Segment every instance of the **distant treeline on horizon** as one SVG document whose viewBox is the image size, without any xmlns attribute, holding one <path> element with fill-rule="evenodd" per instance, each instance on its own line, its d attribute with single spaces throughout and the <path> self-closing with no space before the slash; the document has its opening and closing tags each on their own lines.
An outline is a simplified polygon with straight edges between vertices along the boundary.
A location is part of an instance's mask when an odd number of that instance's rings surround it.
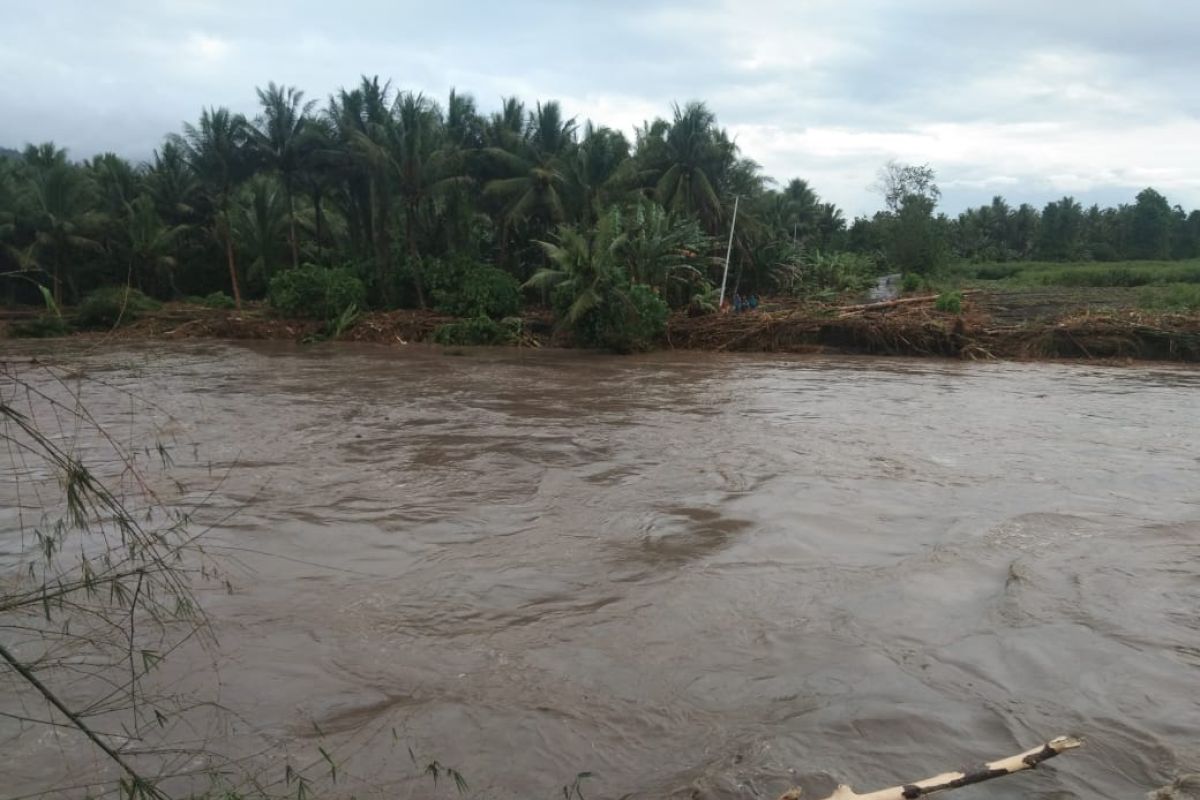
<svg viewBox="0 0 1200 800">
<path fill-rule="evenodd" d="M 0 271 L 26 279 L 5 282 L 8 301 L 36 302 L 40 283 L 61 302 L 72 303 L 93 288 L 131 281 L 145 292 L 163 299 L 221 291 L 251 298 L 264 296 L 273 276 L 303 263 L 347 267 L 363 280 L 373 307 L 428 306 L 437 285 L 472 263 L 499 269 L 523 284 L 551 263 L 551 247 L 573 232 L 592 242 L 600 225 L 619 226 L 613 258 L 622 280 L 646 284 L 678 306 L 719 283 L 735 205 L 740 197 L 730 259 L 731 279 L 744 290 L 765 293 L 802 290 L 805 265 L 834 253 L 855 254 L 879 272 L 935 272 L 950 261 L 1185 259 L 1200 257 L 1200 211 L 1187 212 L 1150 187 L 1119 207 L 1083 207 L 1070 196 L 1038 208 L 1001 199 L 951 217 L 937 212 L 940 195 L 931 166 L 888 163 L 879 170 L 882 211 L 850 220 L 800 177 L 778 184 L 744 154 L 703 102 L 691 102 L 637 128 L 632 140 L 618 130 L 565 117 L 559 103 L 505 100 L 498 112 L 481 114 L 471 96 L 452 91 L 443 103 L 366 77 L 319 104 L 295 88 L 272 85 L 258 91 L 261 110 L 253 119 L 214 107 L 166 139 L 148 162 L 137 165 L 110 153 L 75 163 L 52 143 L 0 150 Z"/>
</svg>

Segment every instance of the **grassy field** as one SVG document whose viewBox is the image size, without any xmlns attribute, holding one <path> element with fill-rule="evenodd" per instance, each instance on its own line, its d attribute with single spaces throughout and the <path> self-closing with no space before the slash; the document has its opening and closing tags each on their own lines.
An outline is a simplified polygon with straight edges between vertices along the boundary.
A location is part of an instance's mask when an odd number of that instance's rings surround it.
<svg viewBox="0 0 1200 800">
<path fill-rule="evenodd" d="M 965 263 L 954 266 L 950 272 L 953 279 L 962 286 L 1000 292 L 1012 298 L 1023 293 L 1045 294 L 1047 290 L 1080 290 L 1089 297 L 1078 304 L 1093 307 L 1135 307 L 1158 311 L 1200 311 L 1200 260 L 1184 261 L 1056 262 Z M 1077 305 L 1064 295 L 1062 305 Z"/>
<path fill-rule="evenodd" d="M 1171 284 L 1200 284 L 1200 260 L 1181 261 L 1061 262 L 1016 262 L 961 264 L 952 269 L 952 273 L 966 283 L 1010 287 L 1036 286 L 1089 287 L 1134 287 Z"/>
</svg>

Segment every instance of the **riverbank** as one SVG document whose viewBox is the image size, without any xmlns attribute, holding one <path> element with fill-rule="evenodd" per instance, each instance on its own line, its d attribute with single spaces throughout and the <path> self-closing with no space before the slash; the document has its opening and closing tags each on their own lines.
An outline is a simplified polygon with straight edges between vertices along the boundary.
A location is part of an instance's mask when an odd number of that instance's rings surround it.
<svg viewBox="0 0 1200 800">
<path fill-rule="evenodd" d="M 760 310 L 743 314 L 672 315 L 662 345 L 669 349 L 729 352 L 833 353 L 1013 360 L 1060 359 L 1127 359 L 1200 362 L 1200 314 L 1160 313 L 1128 308 L 1119 295 L 1031 292 L 967 292 L 957 313 L 937 310 L 933 296 L 852 306 L 781 301 L 765 303 Z M 329 338 L 394 346 L 433 342 L 437 329 L 458 320 L 434 311 L 408 309 L 365 313 L 336 333 L 324 321 L 283 319 L 264 306 L 255 304 L 238 311 L 172 302 L 126 325 L 103 332 L 76 333 L 71 336 L 131 340 L 212 338 L 216 339 L 310 341 Z M 519 347 L 570 347 L 570 339 L 555 330 L 550 312 L 534 310 L 521 317 Z M 11 310 L 4 318 L 5 336 L 11 324 L 26 315 Z"/>
</svg>

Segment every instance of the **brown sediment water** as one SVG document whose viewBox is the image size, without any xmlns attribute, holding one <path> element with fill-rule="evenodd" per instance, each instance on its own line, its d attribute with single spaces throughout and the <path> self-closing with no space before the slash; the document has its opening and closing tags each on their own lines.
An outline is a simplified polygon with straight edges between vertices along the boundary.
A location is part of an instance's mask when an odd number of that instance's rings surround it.
<svg viewBox="0 0 1200 800">
<path fill-rule="evenodd" d="M 470 350 L 454 355 L 422 348 L 189 342 L 75 348 L 23 345 L 8 355 L 49 357 L 81 378 L 90 412 L 130 437 L 165 431 L 183 486 L 205 487 L 214 551 L 228 553 L 233 592 L 203 596 L 220 643 L 207 658 L 163 665 L 173 680 L 203 684 L 219 668 L 219 701 L 237 716 L 206 742 L 215 749 L 312 751 L 316 739 L 346 763 L 337 791 L 364 797 L 430 797 L 429 779 L 417 777 L 407 751 L 457 768 L 469 781 L 468 797 L 551 798 L 583 770 L 586 797 L 767 798 L 796 783 L 817 798 L 841 781 L 865 791 L 1008 754 L 1063 732 L 1085 736 L 1087 748 L 1031 773 L 963 791 L 964 798 L 1130 798 L 1200 769 L 1200 376 L 1197 369 L 670 353 L 621 358 L 559 351 Z M 93 760 L 0 719 L 7 751 L 0 764 L 0 797 L 79 780 Z M 0 542 L 13 551 L 15 516 L 5 512 Z M 131 416 L 128 390 L 158 410 Z M 5 482 L 0 499 L 10 510 L 17 500 Z"/>
</svg>

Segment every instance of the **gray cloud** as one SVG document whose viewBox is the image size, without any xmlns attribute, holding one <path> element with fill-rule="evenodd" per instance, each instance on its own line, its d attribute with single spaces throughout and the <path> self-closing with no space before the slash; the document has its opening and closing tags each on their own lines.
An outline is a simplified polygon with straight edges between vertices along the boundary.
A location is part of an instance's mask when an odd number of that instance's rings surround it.
<svg viewBox="0 0 1200 800">
<path fill-rule="evenodd" d="M 400 3 L 377 0 L 343 3 L 207 0 L 142 1 L 20 0 L 0 11 L 0 146 L 53 139 L 80 157 L 107 150 L 141 159 L 204 105 L 223 104 L 253 114 L 255 86 L 271 80 L 297 85 L 319 99 L 366 72 L 441 97 L 453 86 L 474 93 L 483 108 L 495 108 L 502 96 L 563 100 L 572 113 L 625 128 L 668 111 L 672 100 L 706 99 L 748 154 L 776 178 L 806 177 L 828 198 L 859 214 L 879 205 L 867 188 L 877 167 L 888 158 L 932 163 L 939 171 L 948 212 L 1002 193 L 1012 201 L 1042 202 L 1065 193 L 1106 202 L 1126 201 L 1150 183 L 1184 206 L 1200 206 L 1200 96 L 1192 88 L 1200 63 L 1193 33 L 1200 28 L 1200 5 L 1188 0 L 1104 1 L 950 0 L 805 0 L 616 2 Z"/>
</svg>

